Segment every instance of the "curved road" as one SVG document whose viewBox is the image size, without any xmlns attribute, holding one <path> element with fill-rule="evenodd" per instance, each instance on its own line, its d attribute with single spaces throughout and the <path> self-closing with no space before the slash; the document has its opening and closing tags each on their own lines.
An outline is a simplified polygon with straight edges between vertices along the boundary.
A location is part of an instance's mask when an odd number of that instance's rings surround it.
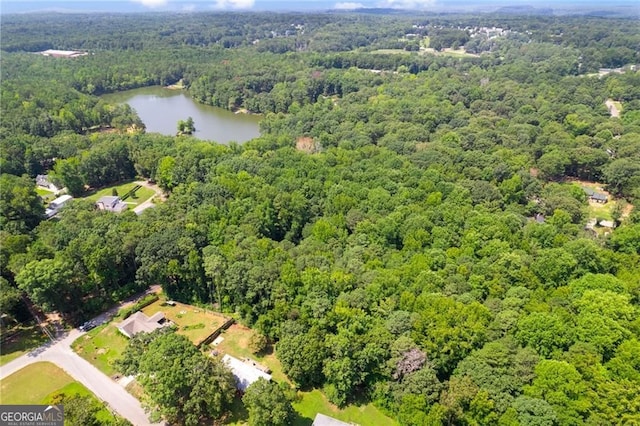
<svg viewBox="0 0 640 426">
<path fill-rule="evenodd" d="M 152 425 L 139 401 L 125 390 L 121 386 L 78 355 L 71 348 L 72 342 L 84 333 L 76 329 L 56 340 L 44 345 L 0 367 L 0 380 L 30 364 L 42 361 L 49 361 L 60 367 L 76 380 L 85 386 L 113 410 L 136 426 Z"/>
</svg>

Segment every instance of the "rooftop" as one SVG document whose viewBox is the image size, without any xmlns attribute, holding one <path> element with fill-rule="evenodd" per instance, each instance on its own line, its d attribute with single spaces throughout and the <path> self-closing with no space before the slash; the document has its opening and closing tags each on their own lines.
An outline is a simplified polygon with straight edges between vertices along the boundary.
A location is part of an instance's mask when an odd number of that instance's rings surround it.
<svg viewBox="0 0 640 426">
<path fill-rule="evenodd" d="M 272 376 L 262 371 L 257 368 L 229 355 L 224 355 L 222 360 L 231 370 L 236 380 L 237 389 L 245 392 L 249 385 L 250 385 L 262 377 L 270 382 Z"/>
<path fill-rule="evenodd" d="M 322 414 L 318 413 L 315 418 L 311 426 L 351 426 L 354 424 L 344 422 Z"/>
<path fill-rule="evenodd" d="M 165 318 L 164 313 L 158 312 L 149 318 L 143 312 L 136 312 L 117 326 L 121 333 L 130 338 L 141 332 L 145 332 L 149 333 L 154 331 L 157 329 L 162 327 L 165 322 Z"/>
</svg>

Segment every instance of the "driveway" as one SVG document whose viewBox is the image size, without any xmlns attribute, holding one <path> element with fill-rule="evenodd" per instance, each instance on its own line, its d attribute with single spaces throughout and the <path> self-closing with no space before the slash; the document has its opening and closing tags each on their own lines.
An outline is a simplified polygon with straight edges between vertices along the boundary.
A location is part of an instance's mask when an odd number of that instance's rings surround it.
<svg viewBox="0 0 640 426">
<path fill-rule="evenodd" d="M 145 210 L 155 205 L 152 200 L 156 197 L 164 201 L 165 199 L 164 193 L 162 191 L 158 186 L 154 184 L 150 184 L 149 182 L 145 181 L 136 181 L 135 183 L 137 184 L 153 190 L 157 194 L 139 205 L 132 210 L 139 215 Z"/>
</svg>

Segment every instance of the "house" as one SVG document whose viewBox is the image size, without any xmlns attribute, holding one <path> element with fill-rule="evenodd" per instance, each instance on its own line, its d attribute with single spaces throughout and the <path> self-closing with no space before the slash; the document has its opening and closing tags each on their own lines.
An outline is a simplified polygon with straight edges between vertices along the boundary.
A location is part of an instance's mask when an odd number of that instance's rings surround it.
<svg viewBox="0 0 640 426">
<path fill-rule="evenodd" d="M 102 196 L 96 203 L 96 207 L 101 210 L 104 210 L 118 213 L 123 211 L 123 210 L 127 209 L 127 204 L 122 201 L 119 196 Z"/>
<path fill-rule="evenodd" d="M 150 333 L 169 324 L 170 322 L 166 320 L 164 313 L 158 312 L 150 317 L 139 311 L 130 316 L 118 325 L 118 330 L 127 337 L 130 338 L 141 332 Z"/>
<path fill-rule="evenodd" d="M 318 413 L 315 417 L 314 422 L 313 420 L 312 426 L 353 426 L 353 423 L 347 423 L 325 415 Z"/>
<path fill-rule="evenodd" d="M 600 220 L 598 224 L 599 226 L 613 229 L 616 227 L 616 223 L 614 221 L 606 220 Z"/>
<path fill-rule="evenodd" d="M 50 202 L 48 207 L 45 211 L 46 218 L 50 218 L 54 216 L 59 212 L 61 208 L 65 206 L 73 197 L 69 195 L 63 195 Z"/>
<path fill-rule="evenodd" d="M 608 199 L 607 195 L 595 191 L 589 188 L 585 187 L 583 189 L 591 201 L 593 201 L 604 204 L 607 203 Z"/>
<path fill-rule="evenodd" d="M 51 57 L 62 58 L 73 58 L 88 55 L 88 52 L 75 51 L 57 50 L 53 49 L 49 49 L 44 51 L 40 52 L 42 55 Z"/>
<path fill-rule="evenodd" d="M 245 392 L 247 388 L 261 377 L 269 381 L 271 380 L 271 375 L 266 373 L 255 367 L 227 354 L 223 356 L 222 360 L 230 369 L 236 380 L 237 389 L 242 392 Z"/>
<path fill-rule="evenodd" d="M 36 178 L 36 183 L 38 187 L 44 188 L 55 193 L 59 192 L 61 188 L 59 188 L 49 180 L 49 176 L 47 175 L 37 175 Z"/>
</svg>

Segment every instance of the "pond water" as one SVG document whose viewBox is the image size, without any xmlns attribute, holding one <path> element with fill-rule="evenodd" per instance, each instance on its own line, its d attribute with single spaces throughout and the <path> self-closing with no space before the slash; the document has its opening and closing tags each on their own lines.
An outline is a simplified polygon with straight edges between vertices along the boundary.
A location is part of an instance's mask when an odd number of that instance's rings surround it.
<svg viewBox="0 0 640 426">
<path fill-rule="evenodd" d="M 153 86 L 104 95 L 103 99 L 112 103 L 127 103 L 135 110 L 146 127 L 146 132 L 155 132 L 167 135 L 176 135 L 179 121 L 192 116 L 196 130 L 192 136 L 204 140 L 210 140 L 225 144 L 234 141 L 241 143 L 259 136 L 259 116 L 246 114 L 237 114 L 220 108 L 199 104 L 188 95 L 186 91 L 169 89 L 158 86 Z"/>
</svg>

